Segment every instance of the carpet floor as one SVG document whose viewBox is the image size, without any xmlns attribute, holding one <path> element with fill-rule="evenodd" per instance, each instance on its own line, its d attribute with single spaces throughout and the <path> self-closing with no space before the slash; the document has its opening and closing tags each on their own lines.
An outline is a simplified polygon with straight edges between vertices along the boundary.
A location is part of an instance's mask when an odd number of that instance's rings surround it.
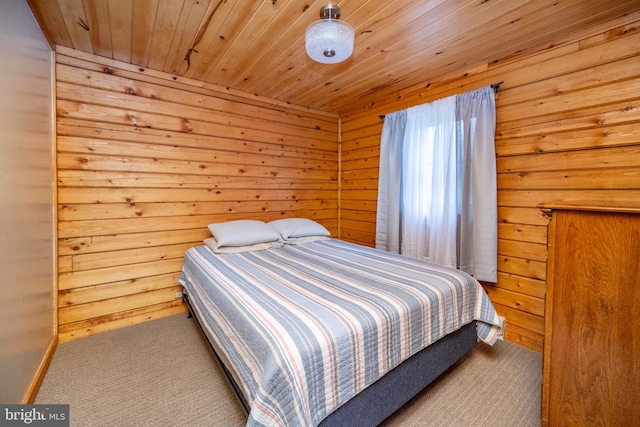
<svg viewBox="0 0 640 427">
<path fill-rule="evenodd" d="M 70 426 L 195 426 L 228 427 L 244 425 L 246 421 L 240 405 L 194 321 L 185 314 L 180 314 L 58 345 L 35 402 L 39 404 L 65 403 L 70 405 Z M 481 343 L 439 379 L 383 423 L 384 427 L 407 426 L 505 426 L 540 426 L 541 355 L 508 342 L 498 342 L 493 348 Z"/>
</svg>

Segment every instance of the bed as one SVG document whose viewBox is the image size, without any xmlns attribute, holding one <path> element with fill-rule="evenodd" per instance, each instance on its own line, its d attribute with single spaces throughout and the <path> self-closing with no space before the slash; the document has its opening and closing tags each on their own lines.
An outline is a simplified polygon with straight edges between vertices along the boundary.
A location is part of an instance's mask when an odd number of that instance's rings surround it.
<svg viewBox="0 0 640 427">
<path fill-rule="evenodd" d="M 298 426 L 378 425 L 474 347 L 478 339 L 492 345 L 501 334 L 501 321 L 479 283 L 461 271 L 331 238 L 314 223 L 314 234 L 299 236 L 286 227 L 278 229 L 276 240 L 245 243 L 225 249 L 224 236 L 212 229 L 213 241 L 186 251 L 180 279 L 185 300 L 224 369 L 248 414 L 247 426 Z M 246 234 L 244 228 L 236 228 L 236 234 Z"/>
</svg>

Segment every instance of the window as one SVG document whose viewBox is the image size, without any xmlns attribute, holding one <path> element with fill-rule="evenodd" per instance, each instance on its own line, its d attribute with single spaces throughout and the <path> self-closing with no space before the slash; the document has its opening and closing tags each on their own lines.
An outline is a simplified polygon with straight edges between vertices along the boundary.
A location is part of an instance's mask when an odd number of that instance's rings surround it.
<svg viewBox="0 0 640 427">
<path fill-rule="evenodd" d="M 495 102 L 493 88 L 487 87 L 471 92 L 446 98 L 387 115 L 382 133 L 377 221 L 376 247 L 462 269 L 482 280 L 496 281 L 497 257 L 497 207 L 494 139 L 495 131 Z"/>
</svg>

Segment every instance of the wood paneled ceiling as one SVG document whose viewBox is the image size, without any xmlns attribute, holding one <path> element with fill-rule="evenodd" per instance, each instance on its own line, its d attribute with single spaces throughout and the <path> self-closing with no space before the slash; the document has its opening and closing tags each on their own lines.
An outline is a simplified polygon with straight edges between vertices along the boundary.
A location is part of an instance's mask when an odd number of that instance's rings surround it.
<svg viewBox="0 0 640 427">
<path fill-rule="evenodd" d="M 640 12 L 640 0 L 346 0 L 334 1 L 342 10 L 342 19 L 354 27 L 356 35 L 354 55 L 343 63 L 331 65 L 316 64 L 305 54 L 304 29 L 319 18 L 319 10 L 329 1 L 297 0 L 27 0 L 50 43 L 185 77 L 278 100 L 338 114 L 365 108 L 382 99 L 396 96 L 443 79 L 457 76 L 511 57 L 538 50 L 596 32 L 598 25 L 613 19 L 623 20 Z"/>
</svg>

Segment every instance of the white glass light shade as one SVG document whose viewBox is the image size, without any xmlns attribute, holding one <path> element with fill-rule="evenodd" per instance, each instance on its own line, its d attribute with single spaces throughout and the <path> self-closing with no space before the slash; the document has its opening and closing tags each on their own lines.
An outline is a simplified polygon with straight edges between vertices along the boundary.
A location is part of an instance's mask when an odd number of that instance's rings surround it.
<svg viewBox="0 0 640 427">
<path fill-rule="evenodd" d="M 306 52 L 312 59 L 320 63 L 331 64 L 344 61 L 352 55 L 354 46 L 354 29 L 348 24 L 342 21 L 333 19 L 323 19 L 313 23 L 307 28 L 305 36 Z"/>
</svg>

